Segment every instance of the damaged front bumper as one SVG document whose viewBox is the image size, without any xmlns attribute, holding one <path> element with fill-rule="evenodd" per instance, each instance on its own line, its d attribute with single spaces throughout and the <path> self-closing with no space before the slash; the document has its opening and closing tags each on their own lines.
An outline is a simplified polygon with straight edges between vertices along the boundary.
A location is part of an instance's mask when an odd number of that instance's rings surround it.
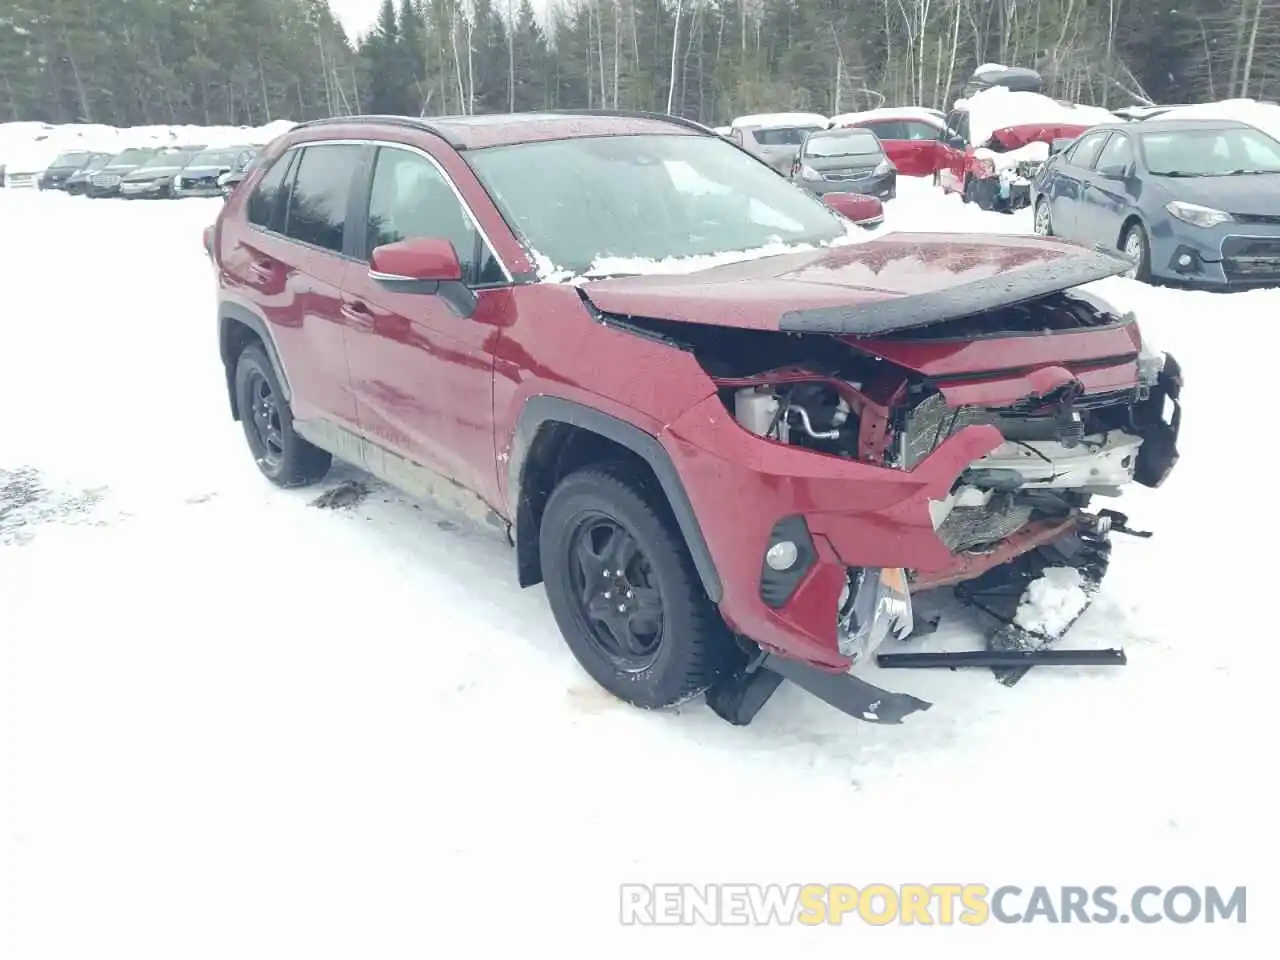
<svg viewBox="0 0 1280 960">
<path fill-rule="evenodd" d="M 816 456 L 805 450 L 770 444 L 764 457 L 763 440 L 728 423 L 714 397 L 671 424 L 668 438 L 682 475 L 693 480 L 689 491 L 705 527 L 732 529 L 733 534 L 709 543 L 726 587 L 720 610 L 732 629 L 759 648 L 752 668 L 707 695 L 715 711 L 730 720 L 779 678 L 790 679 L 850 715 L 873 722 L 892 723 L 929 706 L 924 700 L 880 689 L 851 673 L 876 659 L 878 649 L 889 639 L 904 640 L 917 631 L 911 594 L 968 582 L 1029 554 L 1068 539 L 1081 530 L 1107 532 L 1099 516 L 1076 509 L 1059 516 L 1034 516 L 1013 533 L 979 547 L 957 549 L 940 536 L 938 506 L 952 499 L 981 459 L 997 462 L 1007 447 L 1001 432 L 989 425 L 963 426 L 906 470 Z M 1142 439 L 1139 447 L 1122 440 L 1101 449 L 1103 469 L 1094 479 L 1103 488 L 1129 478 L 1149 487 L 1161 486 L 1177 461 L 1182 375 L 1176 360 L 1166 354 L 1161 370 L 1144 383 L 1142 399 L 1132 405 L 1132 430 Z M 1021 651 L 982 652 L 981 664 L 1015 669 L 1035 660 Z M 760 560 L 783 540 L 797 545 L 798 562 L 783 571 Z M 1115 653 L 1085 652 L 1074 658 L 1055 654 L 1043 662 L 1074 663 L 1117 662 Z M 756 541 L 759 551 L 716 548 L 721 542 L 737 544 Z M 1050 489 L 1056 478 L 1036 475 Z M 922 665 L 888 662 L 880 666 Z"/>
</svg>

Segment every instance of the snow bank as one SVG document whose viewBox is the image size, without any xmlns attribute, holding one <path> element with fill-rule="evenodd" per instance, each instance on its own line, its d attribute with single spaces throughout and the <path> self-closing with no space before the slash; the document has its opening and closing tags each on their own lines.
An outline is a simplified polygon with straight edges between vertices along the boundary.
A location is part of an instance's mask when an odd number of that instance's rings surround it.
<svg viewBox="0 0 1280 960">
<path fill-rule="evenodd" d="M 968 110 L 970 126 L 970 141 L 975 144 L 985 144 L 996 130 L 1023 125 L 1048 125 L 1067 124 L 1087 126 L 1120 121 L 1118 117 L 1103 108 L 1064 103 L 1043 95 L 1029 92 L 1013 92 L 1001 86 L 981 91 L 969 98 L 957 100 L 954 106 Z"/>
<path fill-rule="evenodd" d="M 54 125 L 36 122 L 16 122 L 0 124 L 0 161 L 12 172 L 35 172 L 43 170 L 61 153 L 77 150 L 111 152 L 136 147 L 167 145 L 206 145 L 211 146 L 264 145 L 296 126 L 292 121 L 278 120 L 261 127 L 229 126 L 160 125 L 120 128 L 99 124 L 76 124 Z"/>
<path fill-rule="evenodd" d="M 1214 102 L 1175 107 L 1159 114 L 1157 118 L 1174 120 L 1193 119 L 1227 119 L 1248 123 L 1280 141 L 1280 105 L 1259 102 L 1251 99 L 1234 99 Z"/>
<path fill-rule="evenodd" d="M 940 130 L 945 128 L 944 117 L 938 112 L 924 107 L 884 107 L 863 111 L 840 114 L 831 118 L 830 123 L 832 127 L 876 121 L 896 121 L 907 120 L 923 122 Z"/>
</svg>

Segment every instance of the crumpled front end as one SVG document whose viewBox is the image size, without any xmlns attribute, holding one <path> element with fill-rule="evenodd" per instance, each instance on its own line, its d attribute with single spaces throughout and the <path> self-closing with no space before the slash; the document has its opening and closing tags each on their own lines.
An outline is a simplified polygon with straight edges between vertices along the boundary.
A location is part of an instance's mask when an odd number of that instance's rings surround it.
<svg viewBox="0 0 1280 960">
<path fill-rule="evenodd" d="M 871 660 L 880 644 L 913 632 L 912 594 L 969 580 L 1097 524 L 1089 506 L 1094 497 L 1115 497 L 1130 483 L 1159 487 L 1176 463 L 1181 372 L 1176 361 L 1143 345 L 1130 319 L 1096 313 L 1087 298 L 1071 298 L 962 321 L 985 326 L 989 339 L 1007 338 L 1003 347 L 964 345 L 1005 359 L 997 372 L 975 370 L 944 323 L 908 339 L 862 341 L 861 351 L 876 361 L 864 365 L 831 362 L 825 371 L 798 363 L 753 375 L 715 377 L 720 392 L 672 423 L 664 439 L 688 488 L 725 587 L 720 611 L 734 629 L 769 651 L 830 670 L 847 670 Z M 1027 337 L 1000 324 L 1020 325 L 1019 310 L 1058 330 Z"/>
</svg>

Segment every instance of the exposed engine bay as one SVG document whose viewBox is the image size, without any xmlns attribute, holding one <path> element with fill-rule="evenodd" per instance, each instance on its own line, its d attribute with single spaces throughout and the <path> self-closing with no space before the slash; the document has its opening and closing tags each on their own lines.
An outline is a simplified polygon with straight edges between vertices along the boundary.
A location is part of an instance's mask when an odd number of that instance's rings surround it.
<svg viewBox="0 0 1280 960">
<path fill-rule="evenodd" d="M 1004 406 L 951 405 L 935 384 L 854 350 L 833 365 L 830 339 L 824 363 L 810 357 L 752 375 L 714 376 L 723 401 L 743 428 L 774 441 L 891 468 L 911 470 L 949 437 L 966 427 L 983 423 L 997 428 L 1006 442 L 969 466 L 945 500 L 930 503 L 936 533 L 952 552 L 981 551 L 1013 535 L 1036 519 L 1065 518 L 1085 508 L 1093 496 L 1114 497 L 1139 474 L 1146 411 L 1142 409 L 1162 369 L 1165 356 L 1143 348 L 1137 360 L 1139 382 L 1130 389 L 1084 395 L 1075 382 L 1045 396 L 1031 396 Z M 1128 321 L 1103 311 L 1090 299 L 1064 294 L 1039 302 L 921 328 L 909 338 L 919 341 L 1063 331 Z"/>
</svg>

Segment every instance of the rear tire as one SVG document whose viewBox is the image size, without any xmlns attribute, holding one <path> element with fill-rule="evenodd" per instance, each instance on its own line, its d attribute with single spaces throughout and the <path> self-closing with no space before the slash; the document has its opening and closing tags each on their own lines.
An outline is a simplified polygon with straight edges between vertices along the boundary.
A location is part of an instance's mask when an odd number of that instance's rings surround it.
<svg viewBox="0 0 1280 960">
<path fill-rule="evenodd" d="M 1126 275 L 1141 282 L 1149 282 L 1151 278 L 1150 267 L 1150 246 L 1145 230 L 1140 223 L 1135 223 L 1126 230 L 1121 240 L 1120 249 L 1125 255 L 1133 260 L 1135 267 Z"/>
<path fill-rule="evenodd" d="M 262 474 L 278 487 L 291 488 L 311 485 L 322 479 L 330 469 L 332 458 L 328 452 L 309 443 L 294 431 L 292 412 L 284 396 L 272 365 L 261 345 L 251 342 L 238 356 L 235 374 L 235 394 L 240 418 L 249 447 Z"/>
<path fill-rule="evenodd" d="M 1052 237 L 1053 232 L 1050 208 L 1047 201 L 1042 197 L 1037 200 L 1034 211 L 1033 228 L 1037 235 Z"/>
<path fill-rule="evenodd" d="M 566 477 L 551 494 L 542 517 L 539 536 L 541 565 L 549 604 L 566 643 L 584 670 L 605 690 L 633 706 L 654 709 L 679 705 L 705 691 L 729 664 L 736 647 L 717 610 L 704 591 L 682 537 L 659 492 L 633 480 L 634 471 L 616 464 L 584 468 Z"/>
</svg>

